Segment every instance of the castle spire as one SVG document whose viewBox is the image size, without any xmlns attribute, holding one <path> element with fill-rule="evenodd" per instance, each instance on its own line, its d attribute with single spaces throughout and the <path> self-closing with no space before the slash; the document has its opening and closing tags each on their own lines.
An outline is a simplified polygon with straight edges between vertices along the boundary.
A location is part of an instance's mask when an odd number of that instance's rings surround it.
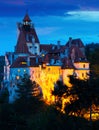
<svg viewBox="0 0 99 130">
<path fill-rule="evenodd" d="M 26 15 L 24 17 L 23 22 L 31 22 L 31 20 L 29 16 L 27 11 L 26 10 Z"/>
</svg>

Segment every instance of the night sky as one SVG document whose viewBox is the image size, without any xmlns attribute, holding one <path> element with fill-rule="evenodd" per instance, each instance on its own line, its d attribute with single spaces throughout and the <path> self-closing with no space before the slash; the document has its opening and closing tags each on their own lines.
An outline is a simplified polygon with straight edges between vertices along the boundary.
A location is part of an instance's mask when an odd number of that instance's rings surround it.
<svg viewBox="0 0 99 130">
<path fill-rule="evenodd" d="M 58 40 L 62 41 L 61 42 L 61 44 L 65 44 L 68 41 L 69 37 L 76 38 L 81 38 L 84 43 L 84 44 L 93 42 L 98 43 L 99 43 L 99 0 L 48 0 L 4 0 L 0 1 L 0 45 L 1 43 L 0 51 L 0 55 L 4 55 L 6 53 L 4 52 L 14 51 L 14 46 L 16 45 L 17 39 L 17 22 L 22 22 L 23 18 L 27 11 L 34 24 L 35 27 L 41 43 L 57 43 Z"/>
</svg>

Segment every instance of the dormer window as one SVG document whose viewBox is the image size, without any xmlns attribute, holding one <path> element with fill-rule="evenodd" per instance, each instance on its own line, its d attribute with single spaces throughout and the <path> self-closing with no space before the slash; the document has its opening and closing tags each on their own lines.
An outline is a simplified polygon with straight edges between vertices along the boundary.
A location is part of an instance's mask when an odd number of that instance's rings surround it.
<svg viewBox="0 0 99 130">
<path fill-rule="evenodd" d="M 31 49 L 32 47 L 33 46 L 28 47 Z"/>
</svg>

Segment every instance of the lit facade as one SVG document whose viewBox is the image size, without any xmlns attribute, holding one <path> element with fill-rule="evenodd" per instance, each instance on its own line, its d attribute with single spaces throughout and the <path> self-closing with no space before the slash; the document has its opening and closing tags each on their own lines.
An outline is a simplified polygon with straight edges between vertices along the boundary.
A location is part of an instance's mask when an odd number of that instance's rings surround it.
<svg viewBox="0 0 99 130">
<path fill-rule="evenodd" d="M 39 84 L 42 89 L 44 101 L 45 99 L 47 103 L 52 103 L 54 100 L 54 96 L 52 96 L 51 92 L 54 88 L 55 83 L 58 79 L 62 79 L 64 83 L 65 84 L 70 87 L 72 85 L 69 83 L 69 79 L 68 76 L 71 75 L 75 74 L 78 78 L 82 79 L 86 79 L 89 72 L 89 63 L 86 58 L 84 50 L 84 45 L 80 39 L 75 39 L 69 38 L 65 45 L 61 45 L 59 40 L 56 44 L 41 44 L 38 37 L 34 27 L 27 13 L 24 18 L 22 23 L 18 23 L 18 31 L 19 33 L 17 43 L 14 52 L 7 52 L 5 55 L 4 77 L 4 81 L 8 87 L 9 92 L 10 96 L 10 101 L 12 101 L 16 98 L 15 94 L 15 90 L 17 87 L 17 81 L 21 79 L 19 78 L 22 76 L 26 73 L 30 75 L 31 80 L 35 81 Z"/>
</svg>

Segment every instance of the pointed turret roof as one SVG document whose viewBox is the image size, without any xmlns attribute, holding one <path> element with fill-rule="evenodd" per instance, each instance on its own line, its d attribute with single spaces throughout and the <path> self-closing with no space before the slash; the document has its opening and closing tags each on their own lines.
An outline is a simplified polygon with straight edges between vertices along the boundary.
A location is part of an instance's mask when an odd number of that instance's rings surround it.
<svg viewBox="0 0 99 130">
<path fill-rule="evenodd" d="M 31 22 L 31 20 L 28 14 L 26 12 L 26 16 L 25 14 L 23 21 L 26 22 L 26 21 Z"/>
</svg>

